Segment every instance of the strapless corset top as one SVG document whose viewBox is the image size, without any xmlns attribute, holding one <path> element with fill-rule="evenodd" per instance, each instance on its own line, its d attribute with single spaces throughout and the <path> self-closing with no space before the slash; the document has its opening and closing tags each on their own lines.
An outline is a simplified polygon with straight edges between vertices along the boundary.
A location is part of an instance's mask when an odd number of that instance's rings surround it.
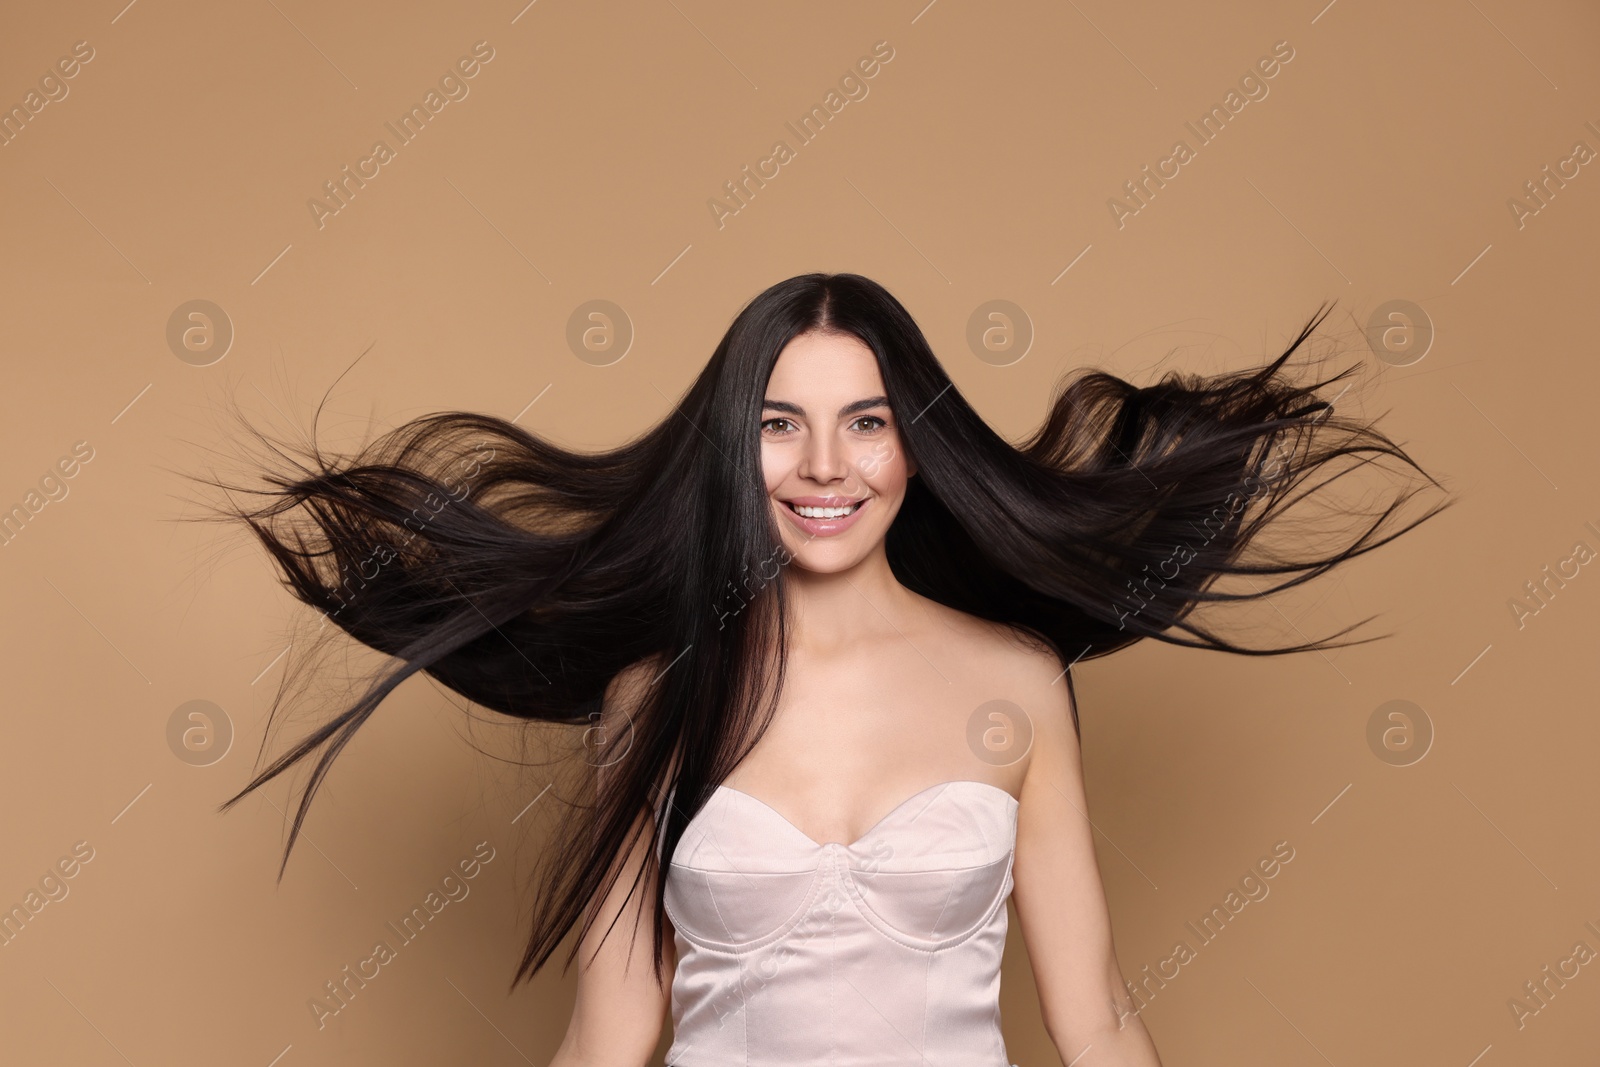
<svg viewBox="0 0 1600 1067">
<path fill-rule="evenodd" d="M 852 844 L 815 842 L 766 803 L 735 789 L 719 786 L 688 826 L 667 868 L 665 898 L 679 956 L 671 993 L 674 1041 L 665 1059 L 673 1067 L 783 1067 L 817 1064 L 845 1067 L 960 1064 L 964 1067 L 1007 1067 L 999 1023 L 998 995 L 1015 845 L 1017 800 L 1001 788 L 975 781 L 950 781 L 930 787 L 906 799 Z"/>
</svg>

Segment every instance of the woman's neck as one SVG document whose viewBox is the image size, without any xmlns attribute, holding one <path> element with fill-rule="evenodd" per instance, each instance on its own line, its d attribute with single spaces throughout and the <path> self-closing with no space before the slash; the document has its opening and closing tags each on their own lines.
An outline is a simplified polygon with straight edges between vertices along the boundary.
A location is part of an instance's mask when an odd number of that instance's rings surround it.
<svg viewBox="0 0 1600 1067">
<path fill-rule="evenodd" d="M 905 587 L 895 578 L 882 545 L 849 570 L 820 574 L 791 565 L 785 573 L 785 588 L 790 606 L 790 641 L 794 646 L 818 650 L 839 647 L 903 630 L 922 614 L 920 597 Z"/>
</svg>

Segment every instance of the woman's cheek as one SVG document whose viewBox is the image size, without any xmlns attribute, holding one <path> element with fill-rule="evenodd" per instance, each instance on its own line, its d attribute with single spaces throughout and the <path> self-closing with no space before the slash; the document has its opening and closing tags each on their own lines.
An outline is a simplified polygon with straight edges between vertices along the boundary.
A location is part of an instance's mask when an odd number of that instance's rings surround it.
<svg viewBox="0 0 1600 1067">
<path fill-rule="evenodd" d="M 901 452 L 896 441 L 889 440 L 875 442 L 869 455 L 864 458 L 861 468 L 864 476 L 873 481 L 875 487 L 882 491 L 893 488 L 904 482 L 906 476 Z"/>
<path fill-rule="evenodd" d="M 761 458 L 765 487 L 769 495 L 777 490 L 788 475 L 780 456 L 774 454 L 770 446 L 762 445 Z"/>
</svg>

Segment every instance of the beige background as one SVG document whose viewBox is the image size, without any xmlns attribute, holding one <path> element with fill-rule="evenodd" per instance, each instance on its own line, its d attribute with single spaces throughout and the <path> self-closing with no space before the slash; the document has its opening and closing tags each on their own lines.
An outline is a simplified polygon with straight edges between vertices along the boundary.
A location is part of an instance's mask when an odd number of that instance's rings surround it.
<svg viewBox="0 0 1600 1067">
<path fill-rule="evenodd" d="M 12 10 L 0 40 L 0 101 L 9 109 L 82 40 L 94 54 L 0 151 L 5 382 L 0 506 L 42 506 L 0 551 L 7 658 L 0 905 L 19 904 L 79 841 L 94 855 L 0 950 L 7 1062 L 81 1064 L 544 1064 L 561 1038 L 574 986 L 554 969 L 507 996 L 526 929 L 516 888 L 538 841 L 513 822 L 547 781 L 477 751 L 511 747 L 506 728 L 467 722 L 438 686 L 415 681 L 385 705 L 336 765 L 280 886 L 274 881 L 291 791 L 283 779 L 222 817 L 214 808 L 248 779 L 298 609 L 247 540 L 196 522 L 195 488 L 178 477 L 228 452 L 228 397 L 262 424 L 286 432 L 358 354 L 322 417 L 331 446 L 440 408 L 491 411 L 571 446 L 610 446 L 665 415 L 745 300 L 803 270 L 854 270 L 883 282 L 910 307 L 964 393 L 1001 432 L 1020 438 L 1061 373 L 1093 363 L 1146 383 L 1164 366 L 1221 371 L 1275 353 L 1325 298 L 1340 301 L 1324 332 L 1367 370 L 1353 399 L 1462 497 L 1455 510 L 1261 617 L 1266 636 L 1320 635 L 1372 613 L 1393 639 L 1333 654 L 1267 659 L 1206 655 L 1150 643 L 1080 669 L 1086 775 L 1121 963 L 1131 978 L 1161 959 L 1276 841 L 1296 858 L 1148 1004 L 1144 1015 L 1167 1064 L 1589 1064 L 1600 1047 L 1600 962 L 1586 965 L 1519 1029 L 1507 1002 L 1600 929 L 1594 649 L 1599 578 L 1585 565 L 1520 627 L 1510 604 L 1544 568 L 1600 546 L 1593 412 L 1595 252 L 1600 176 L 1591 162 L 1520 226 L 1507 201 L 1583 143 L 1600 150 L 1595 9 L 1567 1 L 1529 12 L 1505 1 L 1303 4 L 733 4 L 707 0 L 600 4 L 334 5 L 291 0 L 239 5 L 113 2 Z M 483 840 L 496 851 L 471 888 L 321 1029 L 307 1003 Z M 706 202 L 752 165 L 879 40 L 895 52 L 855 100 L 720 229 Z M 1120 229 L 1106 202 L 1156 160 L 1281 40 L 1295 57 Z M 306 203 L 359 158 L 479 40 L 494 56 L 339 212 L 318 225 Z M 1011 1059 L 1031 1067 L 1055 1062 L 1015 924 L 1002 1002 Z M 1414 301 L 1438 331 L 1422 361 L 1391 367 L 1362 343 L 1367 317 L 1388 300 Z M 565 341 L 568 316 L 592 298 L 619 304 L 637 335 L 624 359 L 603 368 L 576 358 Z M 1025 359 L 997 368 L 966 347 L 967 318 L 991 298 L 1023 307 L 1037 334 Z M 1436 736 L 1421 761 L 1396 767 L 1368 747 L 1368 718 L 1396 698 L 1423 708 Z M 214 701 L 235 729 L 225 756 L 198 768 L 168 747 L 168 721 L 188 700 Z M 165 337 L 170 317 L 191 299 L 214 301 L 236 331 L 231 346 L 180 359 Z M 93 459 L 47 478 L 80 440 Z"/>
</svg>

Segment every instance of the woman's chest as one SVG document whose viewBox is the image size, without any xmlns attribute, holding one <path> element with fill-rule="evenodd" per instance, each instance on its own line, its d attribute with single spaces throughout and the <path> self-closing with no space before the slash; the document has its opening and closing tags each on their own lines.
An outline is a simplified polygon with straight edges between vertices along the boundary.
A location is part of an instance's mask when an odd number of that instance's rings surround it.
<svg viewBox="0 0 1600 1067">
<path fill-rule="evenodd" d="M 1025 709 L 952 667 L 943 676 L 929 669 L 860 671 L 807 669 L 805 664 L 788 672 L 779 704 L 762 736 L 724 779 L 722 784 L 765 800 L 816 841 L 854 841 L 898 803 L 932 784 L 959 780 L 977 781 L 1014 796 L 1020 793 L 1031 731 Z"/>
<path fill-rule="evenodd" d="M 748 949 L 784 938 L 806 920 L 823 921 L 835 933 L 858 927 L 925 950 L 962 937 L 992 918 L 1011 888 L 1017 805 L 1011 794 L 982 782 L 958 780 L 934 784 L 907 797 L 858 837 L 847 842 L 814 840 L 761 799 L 721 786 L 694 817 L 674 852 L 666 887 L 669 913 L 677 932 L 709 949 Z"/>
</svg>

